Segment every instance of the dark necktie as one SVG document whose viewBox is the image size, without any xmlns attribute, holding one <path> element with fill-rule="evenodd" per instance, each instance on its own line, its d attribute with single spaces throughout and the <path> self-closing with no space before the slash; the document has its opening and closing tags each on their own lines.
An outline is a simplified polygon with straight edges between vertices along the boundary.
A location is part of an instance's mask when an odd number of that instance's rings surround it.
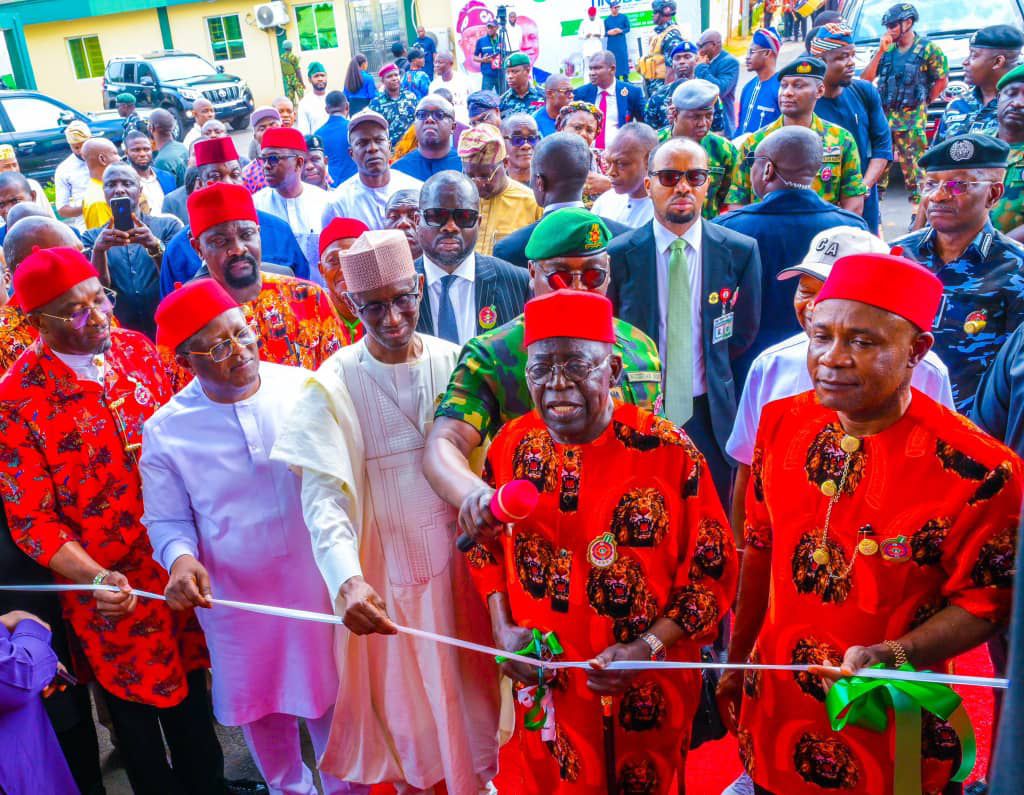
<svg viewBox="0 0 1024 795">
<path fill-rule="evenodd" d="M 455 312 L 450 293 L 451 289 L 458 277 L 454 275 L 446 275 L 441 278 L 441 293 L 438 316 L 438 336 L 455 344 L 459 344 L 458 330 Z"/>
</svg>

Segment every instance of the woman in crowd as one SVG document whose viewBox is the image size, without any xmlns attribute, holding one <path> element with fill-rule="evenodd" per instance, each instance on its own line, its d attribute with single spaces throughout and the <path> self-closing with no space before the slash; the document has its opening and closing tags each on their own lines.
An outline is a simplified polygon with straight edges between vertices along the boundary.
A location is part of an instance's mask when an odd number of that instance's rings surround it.
<svg viewBox="0 0 1024 795">
<path fill-rule="evenodd" d="M 365 54 L 357 53 L 350 62 L 344 82 L 344 92 L 350 102 L 350 115 L 354 115 L 366 107 L 377 92 L 376 85 L 373 77 L 367 70 L 368 63 Z"/>
</svg>

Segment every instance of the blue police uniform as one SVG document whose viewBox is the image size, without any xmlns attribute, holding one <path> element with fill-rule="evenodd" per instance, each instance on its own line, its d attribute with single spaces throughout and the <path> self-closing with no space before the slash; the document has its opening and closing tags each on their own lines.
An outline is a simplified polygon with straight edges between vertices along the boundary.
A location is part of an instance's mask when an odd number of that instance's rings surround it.
<svg viewBox="0 0 1024 795">
<path fill-rule="evenodd" d="M 903 248 L 903 254 L 927 267 L 940 278 L 944 286 L 944 294 L 932 332 L 935 337 L 934 350 L 948 367 L 957 410 L 966 414 L 972 409 L 981 377 L 1009 336 L 1024 320 L 1024 248 L 987 223 L 959 258 L 944 265 L 934 252 L 933 229 L 927 227 L 897 240 L 892 245 Z"/>
<path fill-rule="evenodd" d="M 986 104 L 979 89 L 973 86 L 971 91 L 948 104 L 938 126 L 932 142 L 933 146 L 948 138 L 970 133 L 977 133 L 995 137 L 998 132 L 998 121 L 997 116 L 998 94 Z"/>
</svg>

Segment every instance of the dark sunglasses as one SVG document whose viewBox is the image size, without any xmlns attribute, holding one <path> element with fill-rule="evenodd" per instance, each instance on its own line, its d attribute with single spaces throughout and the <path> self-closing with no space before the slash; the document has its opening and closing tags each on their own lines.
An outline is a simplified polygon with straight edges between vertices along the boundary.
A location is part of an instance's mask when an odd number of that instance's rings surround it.
<svg viewBox="0 0 1024 795">
<path fill-rule="evenodd" d="M 559 269 L 544 274 L 545 279 L 552 290 L 569 289 L 579 289 L 594 290 L 602 286 L 607 279 L 608 273 L 606 269 L 598 267 L 593 267 L 580 270 Z"/>
<path fill-rule="evenodd" d="M 506 140 L 513 146 L 518 147 L 528 144 L 535 146 L 540 140 L 540 135 L 534 135 L 526 136 L 518 135 L 514 135 L 510 136 L 506 136 Z"/>
<path fill-rule="evenodd" d="M 479 217 L 479 212 L 471 209 L 461 209 L 429 208 L 422 210 L 421 214 L 424 221 L 428 226 L 440 228 L 448 224 L 449 220 L 454 219 L 455 225 L 462 229 L 468 229 L 473 227 L 477 224 Z"/>
<path fill-rule="evenodd" d="M 273 155 L 261 156 L 258 159 L 264 164 L 272 168 L 276 168 L 282 160 L 293 159 L 297 157 L 297 155 L 289 154 L 283 155 L 271 154 Z"/>
<path fill-rule="evenodd" d="M 672 188 L 677 186 L 680 181 L 684 179 L 692 187 L 699 187 L 703 185 L 708 181 L 709 175 L 709 171 L 705 169 L 692 169 L 684 171 L 669 169 L 665 169 L 660 171 L 650 172 L 650 177 L 656 178 L 663 187 Z"/>
<path fill-rule="evenodd" d="M 414 118 L 419 121 L 423 121 L 428 119 L 432 119 L 438 123 L 451 118 L 449 114 L 442 110 L 429 110 L 423 109 L 415 111 Z"/>
</svg>

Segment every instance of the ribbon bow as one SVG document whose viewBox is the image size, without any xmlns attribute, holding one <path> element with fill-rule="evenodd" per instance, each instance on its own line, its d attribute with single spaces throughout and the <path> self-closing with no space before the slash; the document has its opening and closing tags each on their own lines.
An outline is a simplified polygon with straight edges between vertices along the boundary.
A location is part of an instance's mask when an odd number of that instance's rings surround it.
<svg viewBox="0 0 1024 795">
<path fill-rule="evenodd" d="M 948 686 L 930 682 L 877 679 L 854 676 L 836 681 L 826 696 L 826 706 L 832 729 L 839 732 L 849 724 L 881 733 L 888 726 L 888 707 L 893 708 L 895 733 L 895 758 L 899 764 L 894 765 L 893 795 L 918 795 L 921 791 L 920 747 L 921 743 L 921 710 L 925 710 L 948 722 L 956 732 L 961 744 L 962 758 L 959 768 L 952 777 L 953 782 L 963 782 L 974 767 L 976 752 L 974 730 L 962 705 L 962 699 Z M 911 665 L 905 664 L 898 670 L 915 671 Z M 872 668 L 884 668 L 880 663 Z"/>
<path fill-rule="evenodd" d="M 532 706 L 524 715 L 524 728 L 533 731 L 543 730 L 548 724 L 553 725 L 553 704 L 550 698 L 545 698 L 548 692 L 544 679 L 544 669 L 538 668 L 538 686 L 528 688 L 532 696 Z M 515 651 L 517 655 L 533 657 L 540 659 L 548 659 L 564 653 L 564 649 L 554 632 L 542 633 L 538 628 L 533 628 L 531 640 L 521 649 Z M 505 662 L 508 658 L 499 655 L 494 658 L 499 664 Z M 525 700 L 520 701 L 529 707 Z"/>
</svg>

